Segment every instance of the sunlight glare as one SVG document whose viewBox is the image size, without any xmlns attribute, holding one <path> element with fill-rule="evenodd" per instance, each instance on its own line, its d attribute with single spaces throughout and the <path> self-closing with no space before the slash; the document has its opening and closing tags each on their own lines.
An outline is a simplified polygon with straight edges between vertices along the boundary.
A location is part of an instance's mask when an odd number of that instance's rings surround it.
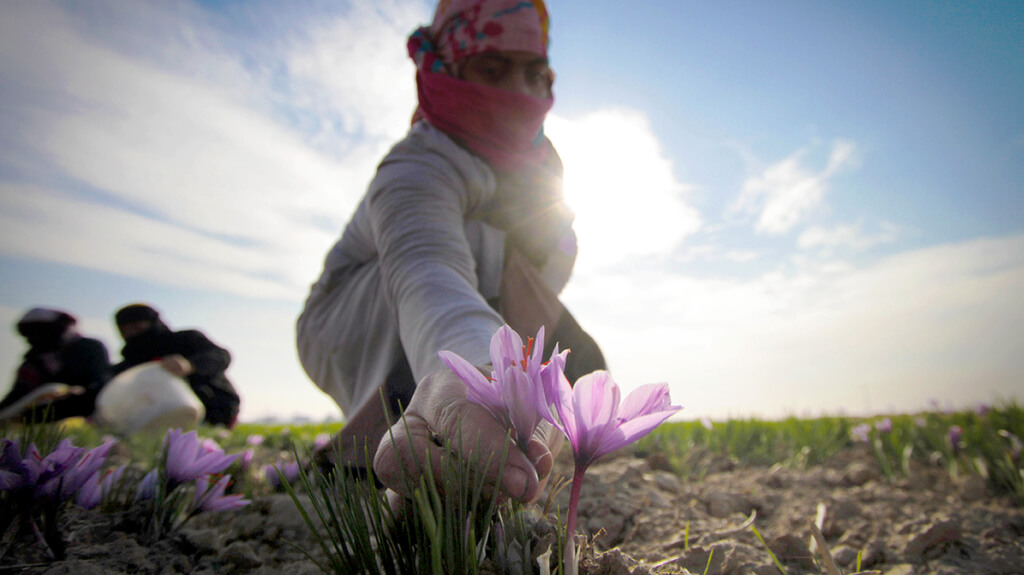
<svg viewBox="0 0 1024 575">
<path fill-rule="evenodd" d="M 562 157 L 565 167 L 564 189 L 567 201 L 577 214 L 574 226 L 579 239 L 580 254 L 576 267 L 577 273 L 617 264 L 628 258 L 667 255 L 701 226 L 700 214 L 686 202 L 688 186 L 678 181 L 646 118 L 638 112 L 621 109 L 598 110 L 572 120 L 549 115 L 545 128 Z"/>
</svg>

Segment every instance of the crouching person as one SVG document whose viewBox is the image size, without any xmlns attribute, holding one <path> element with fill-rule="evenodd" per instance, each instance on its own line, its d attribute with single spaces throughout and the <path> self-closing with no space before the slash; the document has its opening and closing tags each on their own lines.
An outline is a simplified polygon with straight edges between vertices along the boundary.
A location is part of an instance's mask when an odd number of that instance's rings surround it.
<svg viewBox="0 0 1024 575">
<path fill-rule="evenodd" d="M 81 336 L 75 328 L 76 318 L 64 311 L 45 308 L 33 308 L 24 314 L 17 323 L 17 330 L 26 340 L 30 346 L 17 372 L 15 380 L 10 390 L 0 403 L 0 419 L 21 418 L 27 421 L 59 420 L 71 417 L 87 417 L 93 414 L 97 395 L 110 378 L 110 362 L 106 347 L 98 340 Z"/>
<path fill-rule="evenodd" d="M 239 395 L 225 374 L 231 360 L 230 352 L 214 343 L 198 330 L 173 331 L 162 321 L 158 312 L 147 304 L 133 304 L 124 307 L 115 313 L 115 321 L 125 343 L 121 351 L 123 360 L 112 368 L 114 375 L 141 364 L 157 360 L 168 373 L 185 380 L 202 403 L 205 409 L 204 423 L 232 427 L 237 419 L 240 403 Z"/>
</svg>

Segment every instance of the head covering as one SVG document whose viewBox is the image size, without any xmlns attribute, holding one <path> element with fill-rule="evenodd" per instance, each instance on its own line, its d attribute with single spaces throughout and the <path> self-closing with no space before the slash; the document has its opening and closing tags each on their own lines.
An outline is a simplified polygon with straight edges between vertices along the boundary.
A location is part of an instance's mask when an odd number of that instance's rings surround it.
<svg viewBox="0 0 1024 575">
<path fill-rule="evenodd" d="M 115 324 L 122 325 L 139 321 L 151 321 L 155 322 L 159 320 L 159 313 L 149 305 L 140 303 L 126 305 L 116 312 L 115 317 Z"/>
<path fill-rule="evenodd" d="M 543 121 L 553 104 L 553 97 L 540 98 L 472 83 L 457 78 L 459 63 L 466 57 L 486 51 L 523 51 L 546 57 L 548 41 L 548 15 L 543 0 L 440 0 L 431 26 L 418 29 L 410 37 L 407 44 L 409 54 L 416 64 L 419 107 L 416 117 L 422 116 L 430 123 L 485 159 L 495 168 L 508 172 L 540 164 L 547 156 L 550 146 L 543 134 Z"/>
<path fill-rule="evenodd" d="M 73 325 L 77 322 L 76 318 L 64 311 L 47 308 L 37 307 L 29 310 L 18 320 L 17 325 L 18 331 L 24 335 L 24 329 L 29 329 L 41 325 L 58 325 L 64 329 Z"/>
<path fill-rule="evenodd" d="M 28 342 L 32 348 L 39 350 L 54 350 L 60 347 L 62 341 L 66 341 L 65 334 L 74 332 L 71 328 L 77 323 L 76 318 L 68 313 L 60 310 L 48 308 L 37 307 L 29 310 L 19 319 L 16 325 L 18 331 Z"/>
<path fill-rule="evenodd" d="M 543 0 L 526 1 L 518 0 L 439 0 L 429 32 L 436 43 L 438 56 L 446 63 L 454 64 L 468 56 L 490 50 L 501 51 L 524 51 L 546 57 L 548 42 L 548 13 Z"/>
</svg>

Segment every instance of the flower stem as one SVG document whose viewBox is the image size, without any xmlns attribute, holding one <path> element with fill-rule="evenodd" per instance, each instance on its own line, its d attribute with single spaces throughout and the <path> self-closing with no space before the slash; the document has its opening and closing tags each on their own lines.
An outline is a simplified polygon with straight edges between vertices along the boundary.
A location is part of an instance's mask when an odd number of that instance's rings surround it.
<svg viewBox="0 0 1024 575">
<path fill-rule="evenodd" d="M 576 524 L 577 511 L 583 478 L 586 470 L 585 466 L 576 465 L 572 481 L 566 526 L 566 539 L 565 543 L 563 575 L 577 575 L 578 569 L 576 554 L 575 528 Z"/>
</svg>

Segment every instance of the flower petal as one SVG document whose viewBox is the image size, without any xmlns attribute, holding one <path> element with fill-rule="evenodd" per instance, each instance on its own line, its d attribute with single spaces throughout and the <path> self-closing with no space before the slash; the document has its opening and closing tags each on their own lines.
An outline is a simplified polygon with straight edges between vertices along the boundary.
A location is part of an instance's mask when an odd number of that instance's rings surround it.
<svg viewBox="0 0 1024 575">
<path fill-rule="evenodd" d="M 525 451 L 530 438 L 540 419 L 540 413 L 538 413 L 536 396 L 540 386 L 529 378 L 526 373 L 516 366 L 507 367 L 502 383 L 501 392 L 508 419 L 514 431 L 517 443 L 521 449 Z"/>
<path fill-rule="evenodd" d="M 526 371 L 528 376 L 532 379 L 538 378 L 543 365 L 543 352 L 545 341 L 545 327 L 541 325 L 533 342 L 530 355 L 526 360 Z"/>
<path fill-rule="evenodd" d="M 574 452 L 577 464 L 587 464 L 596 458 L 605 436 L 616 427 L 620 390 L 607 371 L 596 371 L 580 378 L 573 388 L 573 406 L 577 439 Z"/>
<path fill-rule="evenodd" d="M 672 404 L 667 383 L 642 384 L 630 393 L 622 402 L 618 416 L 620 420 L 630 420 L 640 416 L 669 408 Z"/>
<path fill-rule="evenodd" d="M 655 429 L 669 417 L 682 408 L 677 406 L 671 406 L 669 410 L 659 411 L 643 415 L 628 421 L 623 421 L 605 437 L 594 458 L 597 458 L 635 442 Z"/>
<path fill-rule="evenodd" d="M 500 392 L 495 383 L 487 379 L 479 369 L 460 356 L 450 351 L 439 351 L 439 357 L 467 386 L 467 399 L 491 409 L 500 409 L 502 405 Z"/>
<path fill-rule="evenodd" d="M 490 354 L 494 370 L 496 374 L 502 374 L 507 367 L 511 365 L 518 365 L 523 355 L 523 344 L 522 339 L 519 334 L 506 324 L 501 327 L 492 337 L 490 345 Z"/>
</svg>

